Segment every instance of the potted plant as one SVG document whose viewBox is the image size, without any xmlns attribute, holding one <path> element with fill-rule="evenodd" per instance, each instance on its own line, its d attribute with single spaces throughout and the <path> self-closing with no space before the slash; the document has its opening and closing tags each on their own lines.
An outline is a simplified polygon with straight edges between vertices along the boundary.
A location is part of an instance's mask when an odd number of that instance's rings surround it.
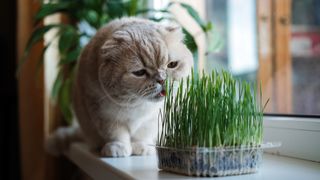
<svg viewBox="0 0 320 180">
<path fill-rule="evenodd" d="M 159 160 L 159 168 L 165 170 L 188 175 L 201 176 L 220 176 L 233 175 L 256 172 L 262 159 L 263 110 L 267 103 L 262 108 L 261 101 L 261 91 L 257 94 L 257 88 L 244 81 L 242 82 L 235 80 L 228 72 L 223 71 L 219 75 L 217 71 L 213 71 L 210 75 L 205 75 L 196 78 L 193 74 L 185 80 L 180 82 L 176 89 L 170 82 L 167 86 L 168 92 L 166 97 L 163 111 L 159 117 L 159 129 L 157 147 L 156 147 Z"/>
</svg>

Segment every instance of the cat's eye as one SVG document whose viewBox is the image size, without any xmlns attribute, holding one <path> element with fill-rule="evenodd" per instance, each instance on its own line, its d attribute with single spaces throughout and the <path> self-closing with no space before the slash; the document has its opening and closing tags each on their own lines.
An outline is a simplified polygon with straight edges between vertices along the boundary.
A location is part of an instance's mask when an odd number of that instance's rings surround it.
<svg viewBox="0 0 320 180">
<path fill-rule="evenodd" d="M 178 63 L 178 61 L 174 61 L 170 62 L 167 66 L 169 68 L 173 68 L 177 67 Z"/>
<path fill-rule="evenodd" d="M 147 73 L 145 69 L 142 69 L 137 71 L 131 72 L 136 76 L 142 76 L 146 74 Z"/>
</svg>

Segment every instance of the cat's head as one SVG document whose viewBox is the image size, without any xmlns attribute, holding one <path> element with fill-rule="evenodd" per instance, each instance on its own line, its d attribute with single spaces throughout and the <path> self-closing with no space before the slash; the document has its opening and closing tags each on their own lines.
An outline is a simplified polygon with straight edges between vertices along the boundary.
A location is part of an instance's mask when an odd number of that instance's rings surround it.
<svg viewBox="0 0 320 180">
<path fill-rule="evenodd" d="M 100 49 L 100 62 L 98 75 L 100 84 L 105 92 L 114 100 L 122 104 L 145 100 L 154 101 L 158 101 L 162 100 L 165 94 L 164 85 L 165 81 L 169 78 L 177 80 L 181 79 L 189 74 L 193 65 L 193 58 L 191 53 L 183 43 L 183 34 L 180 27 L 173 25 L 166 26 L 145 20 L 135 19 L 124 19 L 115 21 L 113 24 L 122 23 L 110 33 L 110 37 L 106 39 Z"/>
</svg>

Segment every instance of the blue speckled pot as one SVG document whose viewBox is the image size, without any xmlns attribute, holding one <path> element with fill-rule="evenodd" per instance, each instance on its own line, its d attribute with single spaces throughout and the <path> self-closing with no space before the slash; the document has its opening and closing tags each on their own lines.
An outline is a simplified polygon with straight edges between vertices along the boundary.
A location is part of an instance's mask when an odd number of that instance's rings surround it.
<svg viewBox="0 0 320 180">
<path fill-rule="evenodd" d="M 158 163 L 159 169 L 191 176 L 211 176 L 209 177 L 218 176 L 237 175 L 257 172 L 260 165 L 262 161 L 262 148 L 258 147 L 246 148 L 242 147 L 236 148 L 200 148 L 184 149 L 180 149 L 161 147 L 157 147 Z"/>
</svg>

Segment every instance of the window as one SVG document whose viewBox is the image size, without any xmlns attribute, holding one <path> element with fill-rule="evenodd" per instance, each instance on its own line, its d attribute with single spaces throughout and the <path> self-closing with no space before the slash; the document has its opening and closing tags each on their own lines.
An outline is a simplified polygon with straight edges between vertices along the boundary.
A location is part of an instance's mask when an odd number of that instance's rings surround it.
<svg viewBox="0 0 320 180">
<path fill-rule="evenodd" d="M 205 67 L 208 72 L 213 68 L 227 68 L 237 77 L 251 81 L 261 81 L 263 91 L 264 99 L 270 98 L 266 112 L 274 114 L 311 115 L 320 115 L 320 97 L 319 93 L 320 85 L 320 17 L 318 12 L 320 11 L 320 2 L 313 0 L 304 1 L 294 0 L 290 1 L 254 0 L 207 0 L 206 10 L 207 19 L 212 21 L 218 34 L 221 38 L 221 51 L 208 54 Z"/>
</svg>

